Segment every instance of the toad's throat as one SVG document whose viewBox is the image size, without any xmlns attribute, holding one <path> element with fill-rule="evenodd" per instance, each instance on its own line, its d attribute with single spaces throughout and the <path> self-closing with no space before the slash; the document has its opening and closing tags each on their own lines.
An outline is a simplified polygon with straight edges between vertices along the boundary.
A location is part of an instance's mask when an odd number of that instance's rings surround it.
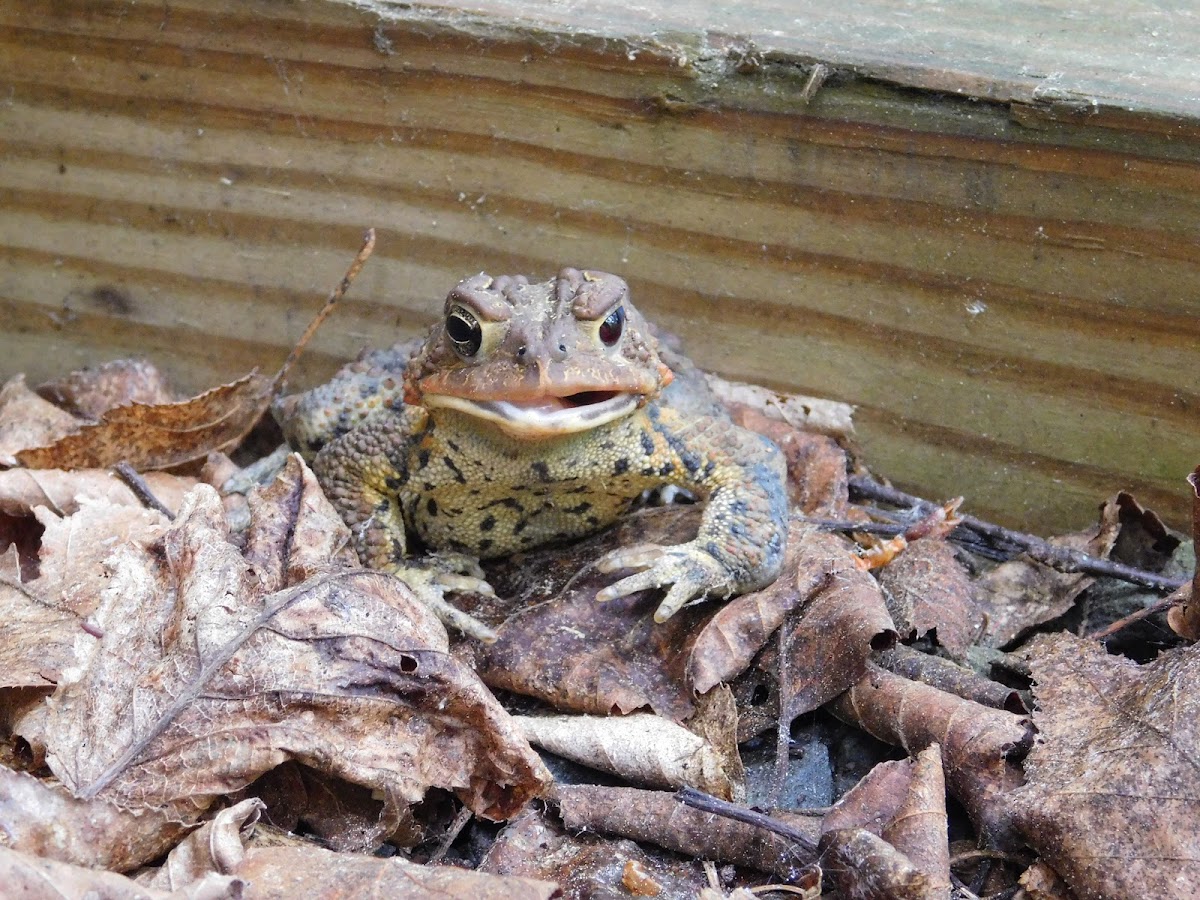
<svg viewBox="0 0 1200 900">
<path fill-rule="evenodd" d="M 590 430 L 627 415 L 636 409 L 642 398 L 639 394 L 614 391 L 592 390 L 561 396 L 543 396 L 521 401 L 501 400 L 478 400 L 439 394 L 424 394 L 423 401 L 427 407 L 440 407 L 458 411 L 492 423 L 511 436 L 528 439 L 546 438 Z"/>
</svg>

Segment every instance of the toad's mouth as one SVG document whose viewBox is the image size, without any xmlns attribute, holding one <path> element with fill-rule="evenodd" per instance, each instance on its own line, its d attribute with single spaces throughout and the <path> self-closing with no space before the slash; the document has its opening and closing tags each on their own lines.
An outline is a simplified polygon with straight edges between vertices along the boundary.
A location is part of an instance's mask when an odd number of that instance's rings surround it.
<svg viewBox="0 0 1200 900">
<path fill-rule="evenodd" d="M 441 394 L 425 394 L 422 400 L 427 407 L 440 407 L 455 410 L 491 422 L 510 435 L 521 438 L 545 438 L 585 431 L 613 421 L 631 413 L 641 402 L 641 394 L 607 390 L 588 390 L 562 396 L 543 396 L 520 401 L 506 400 L 477 400 Z"/>
</svg>

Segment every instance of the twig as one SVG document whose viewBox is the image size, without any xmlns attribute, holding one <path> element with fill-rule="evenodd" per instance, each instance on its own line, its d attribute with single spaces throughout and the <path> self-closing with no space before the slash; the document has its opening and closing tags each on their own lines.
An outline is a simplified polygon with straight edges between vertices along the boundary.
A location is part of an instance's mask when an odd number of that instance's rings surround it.
<svg viewBox="0 0 1200 900">
<path fill-rule="evenodd" d="M 448 851 L 450 847 L 474 815 L 470 808 L 463 806 L 448 827 L 445 833 L 439 841 L 437 846 L 427 861 L 427 864 L 434 864 L 440 862 Z"/>
<path fill-rule="evenodd" d="M 174 521 L 175 515 L 158 499 L 144 479 L 127 460 L 121 460 L 113 468 L 114 473 L 126 484 L 144 506 L 157 511 L 166 516 L 169 521 Z"/>
<path fill-rule="evenodd" d="M 308 343 L 319 327 L 346 293 L 373 251 L 375 243 L 375 230 L 371 227 L 365 232 L 362 246 L 337 286 L 332 290 L 325 302 L 292 349 L 274 379 L 271 394 L 276 395 L 281 394 L 286 387 L 288 376 Z"/>
<path fill-rule="evenodd" d="M 1117 620 L 1103 628 L 1092 632 L 1086 636 L 1090 639 L 1101 641 L 1110 637 L 1127 627 L 1151 616 L 1168 610 L 1186 601 L 1188 594 L 1181 592 L 1176 592 L 1149 605 Z"/>
<path fill-rule="evenodd" d="M 727 802 L 690 787 L 684 787 L 677 791 L 674 797 L 682 803 L 694 809 L 738 821 L 776 833 L 794 842 L 802 851 L 815 856 L 816 846 L 808 836 L 784 822 L 747 807 Z"/>
<path fill-rule="evenodd" d="M 1037 536 L 1012 530 L 963 514 L 960 526 L 994 541 L 1012 546 L 1035 560 L 1059 571 L 1071 573 L 1075 572 L 1113 578 L 1161 591 L 1174 591 L 1185 583 L 1184 579 L 1167 577 L 1133 567 L 1098 558 L 1074 549 L 1056 546 Z M 902 507 L 938 508 L 937 504 L 884 485 L 862 476 L 853 476 L 850 480 L 851 492 L 860 496 Z"/>
</svg>

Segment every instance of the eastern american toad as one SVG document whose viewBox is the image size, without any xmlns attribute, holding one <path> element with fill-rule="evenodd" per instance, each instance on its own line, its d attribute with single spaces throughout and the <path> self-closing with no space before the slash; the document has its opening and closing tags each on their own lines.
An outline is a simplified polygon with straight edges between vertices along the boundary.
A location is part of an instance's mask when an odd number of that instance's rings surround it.
<svg viewBox="0 0 1200 900">
<path fill-rule="evenodd" d="M 718 416 L 678 410 L 662 392 L 674 376 L 660 357 L 657 340 L 630 301 L 626 283 L 613 275 L 566 268 L 554 280 L 533 284 L 523 277 L 477 275 L 458 284 L 447 297 L 443 317 L 419 346 L 412 343 L 373 353 L 344 369 L 330 384 L 282 401 L 278 411 L 290 441 L 310 456 L 321 485 L 350 527 L 363 564 L 395 572 L 448 623 L 479 639 L 494 639 L 493 631 L 444 600 L 445 591 L 491 592 L 476 561 L 592 533 L 613 523 L 648 489 L 674 483 L 707 501 L 697 538 L 677 546 L 638 545 L 612 553 L 599 562 L 600 571 L 637 570 L 600 591 L 597 600 L 612 600 L 644 589 L 668 588 L 654 618 L 661 623 L 694 599 L 734 596 L 770 584 L 782 564 L 788 512 L 783 458 L 773 443 Z M 429 555 L 413 556 L 414 540 Z"/>
</svg>

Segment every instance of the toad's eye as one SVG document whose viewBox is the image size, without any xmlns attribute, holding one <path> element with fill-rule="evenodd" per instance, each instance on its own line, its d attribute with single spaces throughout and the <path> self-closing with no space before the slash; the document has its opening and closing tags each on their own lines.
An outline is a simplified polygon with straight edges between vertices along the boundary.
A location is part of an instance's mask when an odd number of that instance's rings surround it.
<svg viewBox="0 0 1200 900">
<path fill-rule="evenodd" d="M 606 317 L 599 327 L 599 336 L 604 345 L 611 347 L 615 345 L 621 337 L 625 321 L 625 312 L 623 306 L 619 306 Z"/>
<path fill-rule="evenodd" d="M 445 322 L 445 329 L 457 353 L 464 358 L 473 357 L 479 351 L 482 341 L 482 332 L 480 324 L 473 314 L 461 307 L 454 307 L 447 316 Z"/>
</svg>

